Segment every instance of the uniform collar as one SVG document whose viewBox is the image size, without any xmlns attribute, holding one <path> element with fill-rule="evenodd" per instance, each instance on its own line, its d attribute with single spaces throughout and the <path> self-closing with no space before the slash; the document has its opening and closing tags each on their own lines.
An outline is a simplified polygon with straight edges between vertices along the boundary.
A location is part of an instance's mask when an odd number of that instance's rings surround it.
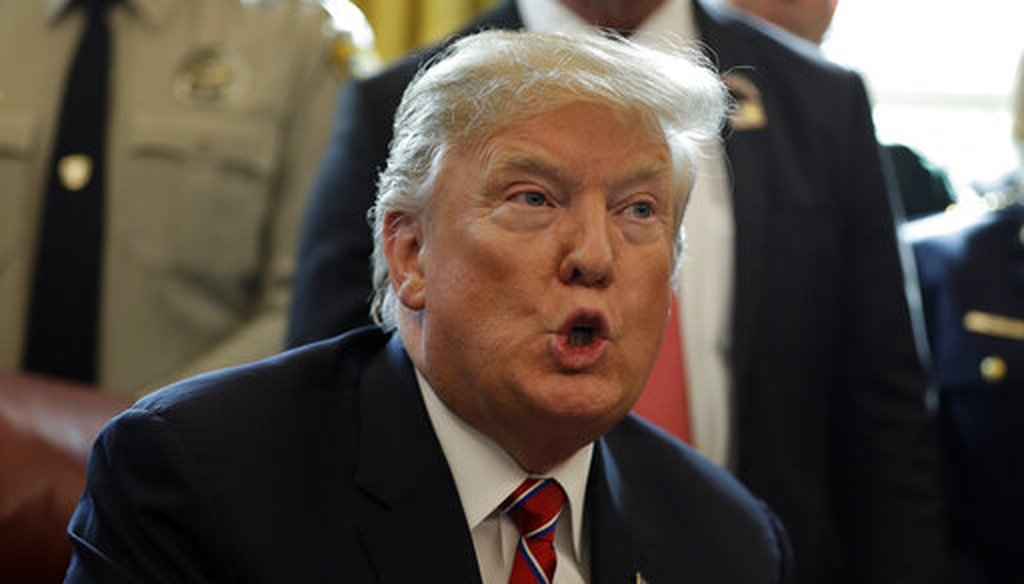
<svg viewBox="0 0 1024 584">
<path fill-rule="evenodd" d="M 162 24 L 168 16 L 175 0 L 118 0 L 123 4 L 129 7 L 132 13 L 137 15 L 147 24 L 155 26 Z M 44 8 L 47 21 L 52 23 L 60 17 L 74 0 L 45 0 Z"/>
</svg>

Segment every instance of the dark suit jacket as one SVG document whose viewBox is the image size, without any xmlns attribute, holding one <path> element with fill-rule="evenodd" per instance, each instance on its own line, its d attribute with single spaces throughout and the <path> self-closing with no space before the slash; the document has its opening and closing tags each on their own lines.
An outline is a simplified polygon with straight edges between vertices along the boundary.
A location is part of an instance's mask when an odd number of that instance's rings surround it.
<svg viewBox="0 0 1024 584">
<path fill-rule="evenodd" d="M 1024 242 L 1020 239 L 1024 223 L 1024 206 L 1016 205 L 912 239 L 918 267 L 935 378 L 939 391 L 940 432 L 948 463 L 947 483 L 958 582 L 1024 582 L 1020 559 L 1024 553 L 1024 350 L 1024 340 L 994 329 L 965 325 L 965 315 L 976 311 L 1024 323 Z M 930 231 L 929 225 L 950 220 L 940 216 L 910 226 L 910 232 Z M 1002 369 L 993 365 L 997 359 L 1006 366 Z"/>
<path fill-rule="evenodd" d="M 887 156 L 893 170 L 900 196 L 902 216 L 909 220 L 944 211 L 956 201 L 953 188 L 945 172 L 909 147 L 901 144 L 888 144 L 883 146 L 883 154 Z"/>
<path fill-rule="evenodd" d="M 372 327 L 295 351 L 274 359 L 189 380 L 148 397 L 108 426 L 97 441 L 90 462 L 87 488 L 69 528 L 76 552 L 66 582 L 224 583 L 343 582 L 348 583 L 479 582 L 479 575 L 470 534 L 451 474 L 431 426 L 402 342 Z M 586 499 L 594 583 L 627 583 L 639 572 L 650 582 L 768 583 L 784 581 L 791 570 L 787 540 L 777 519 L 736 481 L 676 441 L 631 415 L 596 443 Z"/>
<path fill-rule="evenodd" d="M 892 216 L 864 86 L 856 75 L 824 62 L 815 51 L 789 37 L 699 1 L 693 5 L 701 38 L 722 71 L 744 75 L 758 87 L 768 122 L 764 130 L 726 131 L 724 139 L 733 177 L 736 243 L 732 347 L 729 356 L 735 388 L 738 476 L 781 516 L 793 542 L 801 583 L 943 582 L 946 576 L 944 526 L 934 431 L 924 403 L 926 384 L 914 344 Z M 329 336 L 367 321 L 371 236 L 364 217 L 373 200 L 376 174 L 384 165 L 394 112 L 402 92 L 421 61 L 435 52 L 429 49 L 402 61 L 376 77 L 348 84 L 339 102 L 335 130 L 307 209 L 294 288 L 290 342 L 294 345 Z M 472 25 L 471 29 L 522 26 L 513 2 L 506 2 Z"/>
</svg>

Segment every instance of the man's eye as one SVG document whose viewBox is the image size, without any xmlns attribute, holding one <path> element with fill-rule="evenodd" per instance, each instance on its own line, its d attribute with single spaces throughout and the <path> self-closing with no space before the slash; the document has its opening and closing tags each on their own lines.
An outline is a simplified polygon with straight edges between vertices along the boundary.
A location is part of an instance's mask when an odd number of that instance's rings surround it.
<svg viewBox="0 0 1024 584">
<path fill-rule="evenodd" d="M 542 194 L 538 192 L 524 192 L 519 195 L 520 199 L 527 205 L 533 207 L 541 207 L 547 205 L 547 198 Z"/>
<path fill-rule="evenodd" d="M 652 204 L 647 202 L 637 202 L 629 205 L 629 211 L 634 217 L 642 219 L 648 218 L 652 216 L 654 212 Z"/>
</svg>

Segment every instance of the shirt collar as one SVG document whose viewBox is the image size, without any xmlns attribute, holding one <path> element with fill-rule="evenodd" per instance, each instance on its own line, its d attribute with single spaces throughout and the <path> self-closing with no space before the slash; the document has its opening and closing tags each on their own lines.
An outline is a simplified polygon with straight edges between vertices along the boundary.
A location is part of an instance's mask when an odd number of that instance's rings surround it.
<svg viewBox="0 0 1024 584">
<path fill-rule="evenodd" d="M 667 36 L 685 40 L 695 40 L 698 36 L 693 14 L 692 0 L 665 0 L 641 25 L 633 36 L 642 43 L 646 43 L 645 39 L 657 36 L 663 37 Z M 538 32 L 592 30 L 593 28 L 577 14 L 567 7 L 559 0 L 516 0 L 526 30 Z"/>
<path fill-rule="evenodd" d="M 46 0 L 44 3 L 44 12 L 48 22 L 53 22 L 63 13 L 72 0 Z"/>
<path fill-rule="evenodd" d="M 137 13 L 142 20 L 151 25 L 158 25 L 164 22 L 174 4 L 175 0 L 118 0 L 123 4 L 131 8 L 133 13 Z M 54 22 L 68 7 L 74 0 L 46 0 L 44 4 L 45 15 L 48 22 Z"/>
<path fill-rule="evenodd" d="M 417 371 L 417 379 L 430 420 L 449 465 L 466 517 L 468 528 L 472 530 L 491 515 L 511 492 L 530 475 L 520 468 L 517 463 L 492 440 L 465 422 L 445 406 L 422 375 Z M 577 559 L 582 558 L 582 530 L 586 485 L 592 459 L 593 443 L 582 448 L 568 459 L 544 475 L 558 481 L 566 494 L 574 548 Z"/>
</svg>

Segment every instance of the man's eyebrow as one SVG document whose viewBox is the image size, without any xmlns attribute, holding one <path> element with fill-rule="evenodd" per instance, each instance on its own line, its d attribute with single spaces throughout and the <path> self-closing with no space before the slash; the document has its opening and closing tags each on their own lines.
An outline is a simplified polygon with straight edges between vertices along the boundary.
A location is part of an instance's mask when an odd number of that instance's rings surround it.
<svg viewBox="0 0 1024 584">
<path fill-rule="evenodd" d="M 523 172 L 553 181 L 561 186 L 567 186 L 577 184 L 579 180 L 572 178 L 560 165 L 539 155 L 523 153 L 509 153 L 502 156 L 495 161 L 494 170 L 499 171 Z"/>
<path fill-rule="evenodd" d="M 511 153 L 503 156 L 495 162 L 494 170 L 499 171 L 517 171 L 536 175 L 553 181 L 562 186 L 571 186 L 579 183 L 579 179 L 573 177 L 561 166 L 540 156 L 520 153 Z M 634 168 L 624 171 L 612 186 L 621 187 L 642 183 L 672 171 L 671 164 L 661 160 L 650 160 L 639 164 Z"/>
</svg>

